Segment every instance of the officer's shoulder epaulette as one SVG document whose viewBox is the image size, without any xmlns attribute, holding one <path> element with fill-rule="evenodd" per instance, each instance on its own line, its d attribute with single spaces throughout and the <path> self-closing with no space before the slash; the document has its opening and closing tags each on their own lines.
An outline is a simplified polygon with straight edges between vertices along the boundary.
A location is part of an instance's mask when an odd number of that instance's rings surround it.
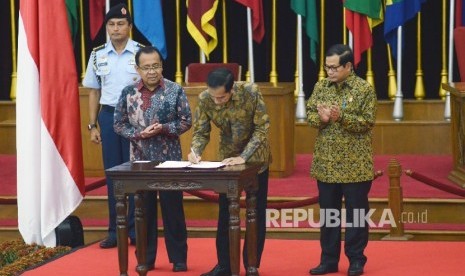
<svg viewBox="0 0 465 276">
<path fill-rule="evenodd" d="M 135 45 L 140 48 L 142 48 L 147 47 L 145 45 L 138 42 L 135 42 Z"/>
<path fill-rule="evenodd" d="M 96 47 L 93 48 L 94 53 L 95 52 L 104 48 L 105 48 L 106 44 L 101 44 L 103 45 L 100 45 Z"/>
</svg>

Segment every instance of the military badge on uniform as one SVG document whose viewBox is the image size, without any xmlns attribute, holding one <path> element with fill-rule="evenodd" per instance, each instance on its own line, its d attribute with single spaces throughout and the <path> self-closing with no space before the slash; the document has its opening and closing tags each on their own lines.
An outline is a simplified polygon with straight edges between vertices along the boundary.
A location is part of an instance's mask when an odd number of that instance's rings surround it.
<svg viewBox="0 0 465 276">
<path fill-rule="evenodd" d="M 102 75 L 108 75 L 110 71 L 110 67 L 108 61 L 108 57 L 105 55 L 97 57 L 97 67 L 96 74 L 101 76 Z"/>
</svg>

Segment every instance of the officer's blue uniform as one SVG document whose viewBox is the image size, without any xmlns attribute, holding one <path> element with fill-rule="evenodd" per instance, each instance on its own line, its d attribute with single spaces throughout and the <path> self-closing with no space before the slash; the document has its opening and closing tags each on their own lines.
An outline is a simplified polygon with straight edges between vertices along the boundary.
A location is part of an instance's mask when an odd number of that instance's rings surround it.
<svg viewBox="0 0 465 276">
<path fill-rule="evenodd" d="M 114 108 L 117 103 L 122 90 L 129 84 L 133 84 L 140 79 L 135 67 L 135 54 L 142 45 L 130 39 L 129 39 L 124 50 L 119 55 L 110 42 L 94 49 L 91 54 L 88 64 L 85 76 L 82 83 L 86 87 L 101 90 L 100 104 L 103 105 L 98 116 L 98 123 L 102 140 L 102 148 L 104 168 L 107 169 L 128 161 L 129 161 L 129 141 L 115 133 L 113 127 L 113 120 Z M 113 191 L 113 181 L 107 176 L 109 219 L 109 238 L 116 239 L 116 203 Z M 128 221 L 129 237 L 135 239 L 134 220 L 134 202 L 132 197 L 129 198 Z"/>
</svg>

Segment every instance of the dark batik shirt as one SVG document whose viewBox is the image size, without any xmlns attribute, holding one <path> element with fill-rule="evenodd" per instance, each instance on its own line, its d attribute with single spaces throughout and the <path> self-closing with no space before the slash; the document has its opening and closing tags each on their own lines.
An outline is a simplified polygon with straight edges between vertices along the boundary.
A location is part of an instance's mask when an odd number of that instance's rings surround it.
<svg viewBox="0 0 465 276">
<path fill-rule="evenodd" d="M 366 81 L 352 73 L 340 86 L 325 79 L 317 83 L 312 94 L 307 103 L 307 116 L 310 126 L 319 129 L 316 141 L 311 170 L 311 175 L 318 180 L 329 183 L 347 183 L 367 181 L 373 179 L 372 127 L 374 126 L 377 106 L 377 98 L 373 87 Z M 336 122 L 322 123 L 316 110 L 319 103 L 328 105 L 337 104 L 341 109 L 342 120 Z"/>
<path fill-rule="evenodd" d="M 236 82 L 233 87 L 234 92 L 229 101 L 223 105 L 216 105 L 206 90 L 199 95 L 199 102 L 194 115 L 194 121 L 192 147 L 196 152 L 201 155 L 209 141 L 211 128 L 211 122 L 220 129 L 219 157 L 220 161 L 226 158 L 240 156 L 247 162 L 266 162 L 261 171 L 266 169 L 271 161 L 271 154 L 268 136 L 270 124 L 269 117 L 266 111 L 265 103 L 257 85 L 243 82 Z"/>
<path fill-rule="evenodd" d="M 192 122 L 192 118 L 189 104 L 183 88 L 176 83 L 166 79 L 162 79 L 161 83 L 153 92 L 147 89 L 143 84 L 142 79 L 134 85 L 130 85 L 124 88 L 115 109 L 114 120 L 114 126 L 115 132 L 124 137 L 130 139 L 130 160 L 156 160 L 160 161 L 173 160 L 181 160 L 182 156 L 179 136 L 191 128 Z M 145 128 L 156 122 L 163 124 L 161 133 L 150 138 L 143 139 L 140 134 Z"/>
</svg>

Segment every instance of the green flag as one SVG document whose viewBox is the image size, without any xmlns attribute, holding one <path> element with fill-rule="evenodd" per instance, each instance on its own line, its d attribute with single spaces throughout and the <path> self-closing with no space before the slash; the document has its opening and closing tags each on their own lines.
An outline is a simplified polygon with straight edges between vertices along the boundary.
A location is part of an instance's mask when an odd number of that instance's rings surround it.
<svg viewBox="0 0 465 276">
<path fill-rule="evenodd" d="M 73 42 L 73 46 L 75 43 L 76 37 L 78 30 L 78 0 L 65 0 L 67 11 L 68 18 L 68 22 L 70 29 L 71 35 Z"/>
<path fill-rule="evenodd" d="M 369 17 L 373 19 L 381 19 L 382 15 L 380 14 L 381 8 L 381 0 L 345 0 L 344 5 L 344 7 L 352 11 L 357 12 L 361 14 L 367 15 Z"/>
<path fill-rule="evenodd" d="M 297 14 L 302 16 L 302 21 L 306 31 L 306 33 L 310 40 L 310 56 L 312 60 L 316 63 L 317 45 L 319 41 L 318 32 L 318 21 L 316 7 L 316 0 L 291 0 L 291 7 L 293 11 Z"/>
</svg>

